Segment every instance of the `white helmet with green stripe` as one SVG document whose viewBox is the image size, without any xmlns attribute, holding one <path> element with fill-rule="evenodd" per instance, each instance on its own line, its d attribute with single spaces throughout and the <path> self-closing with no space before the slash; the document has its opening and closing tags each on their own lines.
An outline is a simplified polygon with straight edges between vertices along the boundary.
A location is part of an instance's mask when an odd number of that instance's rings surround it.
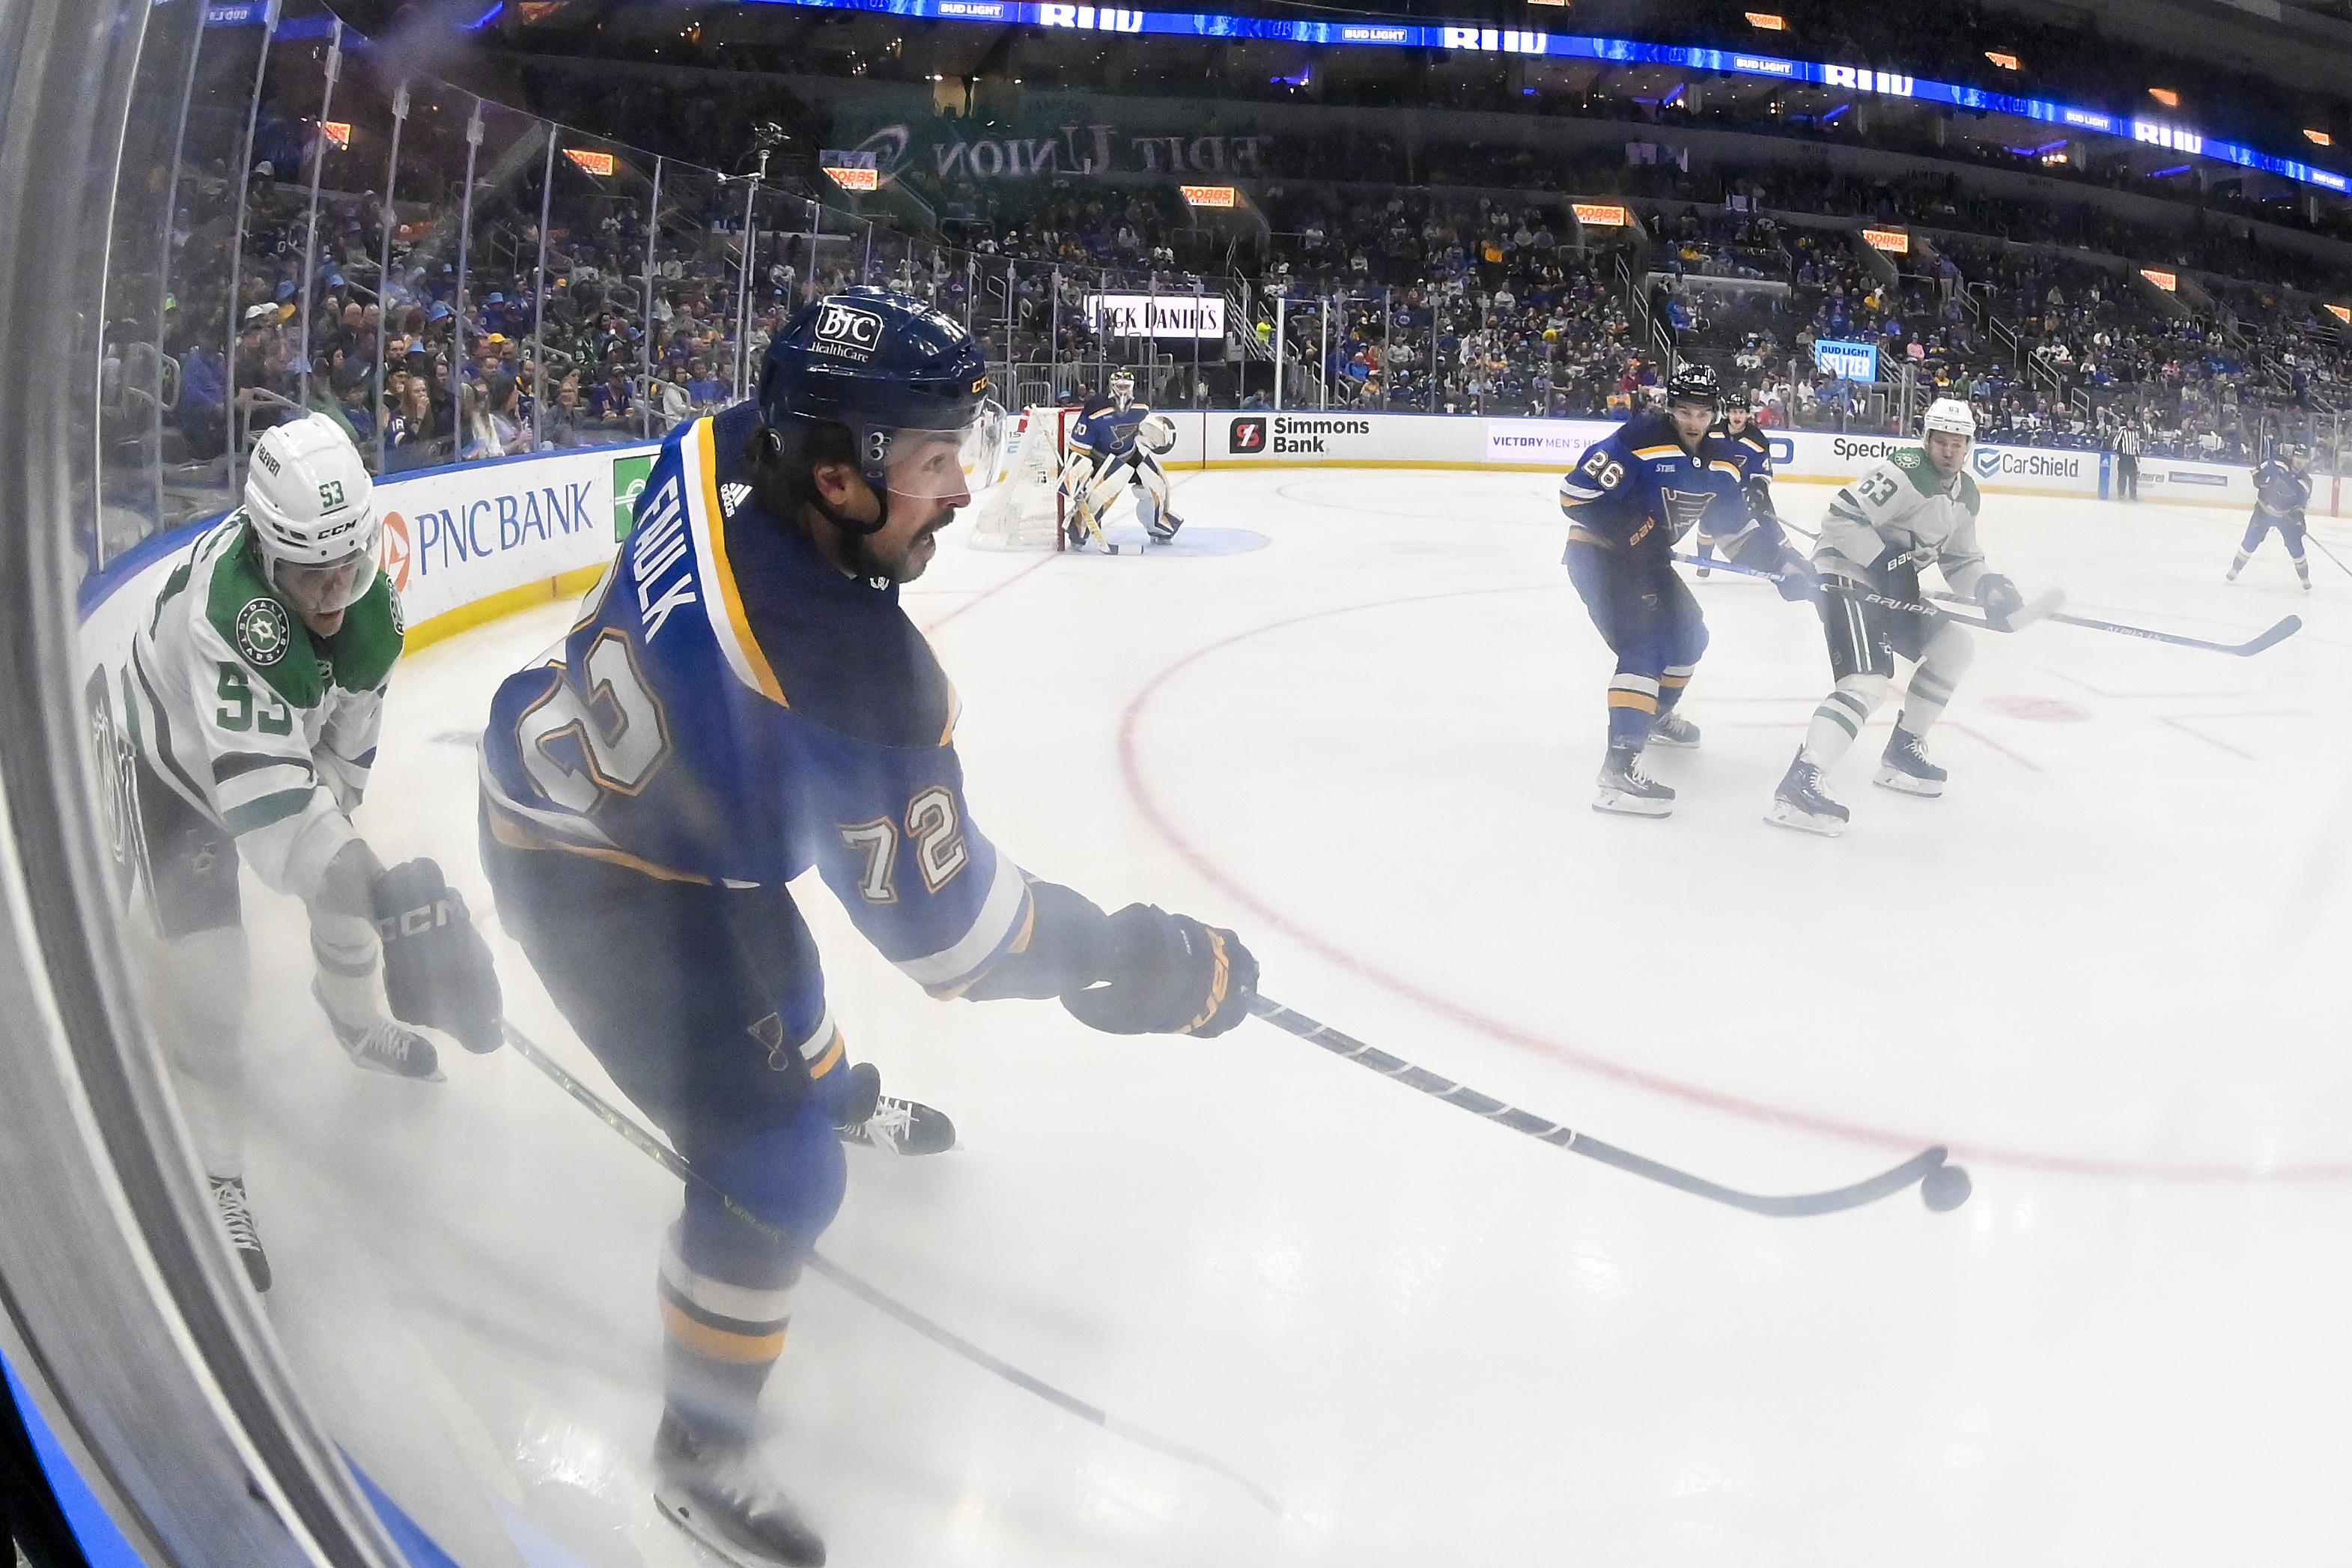
<svg viewBox="0 0 2352 1568">
<path fill-rule="evenodd" d="M 1977 423 L 1970 403 L 1959 398 L 1940 398 L 1934 401 L 1927 410 L 1923 422 L 1923 433 L 1943 433 L 1961 436 L 1972 441 L 1977 435 Z"/>
<path fill-rule="evenodd" d="M 368 474 L 359 454 L 341 427 L 324 415 L 315 413 L 266 431 L 254 449 L 244 493 L 245 510 L 272 589 L 299 614 L 325 616 L 351 607 L 373 587 L 381 525 Z"/>
</svg>

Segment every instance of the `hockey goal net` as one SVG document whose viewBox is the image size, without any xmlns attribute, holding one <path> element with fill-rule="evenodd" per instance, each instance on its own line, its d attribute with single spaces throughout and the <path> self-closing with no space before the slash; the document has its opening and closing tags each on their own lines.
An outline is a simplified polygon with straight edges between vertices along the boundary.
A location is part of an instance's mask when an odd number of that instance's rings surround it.
<svg viewBox="0 0 2352 1568">
<path fill-rule="evenodd" d="M 980 501 L 972 543 L 975 548 L 1001 550 L 1057 550 L 1063 548 L 1065 503 L 1057 483 L 1077 409 L 1041 405 L 1029 407 L 1017 419 L 1006 441 L 995 480 Z"/>
</svg>

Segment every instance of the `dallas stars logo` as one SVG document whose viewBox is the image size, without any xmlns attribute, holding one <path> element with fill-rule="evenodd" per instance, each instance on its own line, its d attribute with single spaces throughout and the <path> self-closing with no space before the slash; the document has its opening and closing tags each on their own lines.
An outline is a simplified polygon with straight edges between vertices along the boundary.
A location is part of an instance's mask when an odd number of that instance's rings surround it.
<svg viewBox="0 0 2352 1568">
<path fill-rule="evenodd" d="M 290 623 L 286 610 L 273 598 L 264 596 L 252 599 L 239 610 L 234 624 L 235 640 L 240 652 L 249 663 L 258 668 L 270 667 L 285 657 L 290 639 Z"/>
</svg>

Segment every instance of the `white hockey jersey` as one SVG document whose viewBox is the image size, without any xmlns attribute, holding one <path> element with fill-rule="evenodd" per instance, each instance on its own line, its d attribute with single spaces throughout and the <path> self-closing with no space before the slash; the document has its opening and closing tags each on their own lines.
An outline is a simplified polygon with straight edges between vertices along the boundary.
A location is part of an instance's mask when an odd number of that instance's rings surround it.
<svg viewBox="0 0 2352 1568">
<path fill-rule="evenodd" d="M 1978 583 L 1989 569 L 1978 542 L 1977 524 L 1982 497 L 1972 477 L 1964 469 L 1947 480 L 1931 464 L 1922 447 L 1909 446 L 1874 462 L 1832 499 L 1812 561 L 1819 570 L 1861 583 L 1873 580 L 1872 568 L 1893 557 L 1913 554 L 1916 563 L 1935 563 L 1954 593 L 1972 599 Z"/>
<path fill-rule="evenodd" d="M 269 888 L 310 900 L 330 862 L 358 834 L 351 822 L 372 768 L 387 677 L 404 638 L 396 595 L 383 572 L 332 637 L 319 637 L 267 585 L 240 511 L 203 535 L 173 568 L 139 626 L 122 683 L 130 737 L 144 763 L 191 805 L 235 836 L 238 852 Z"/>
</svg>

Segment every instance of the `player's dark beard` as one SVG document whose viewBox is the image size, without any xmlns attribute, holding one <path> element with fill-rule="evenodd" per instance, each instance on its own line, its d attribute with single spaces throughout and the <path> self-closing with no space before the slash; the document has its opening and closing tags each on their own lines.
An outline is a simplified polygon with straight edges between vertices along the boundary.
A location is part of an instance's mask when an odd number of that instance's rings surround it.
<svg viewBox="0 0 2352 1568">
<path fill-rule="evenodd" d="M 854 535 L 849 542 L 859 577 L 867 580 L 903 584 L 918 579 L 929 563 L 912 563 L 917 544 L 934 536 L 955 519 L 954 509 L 946 510 L 912 537 L 894 556 L 877 549 L 879 532 Z"/>
</svg>

